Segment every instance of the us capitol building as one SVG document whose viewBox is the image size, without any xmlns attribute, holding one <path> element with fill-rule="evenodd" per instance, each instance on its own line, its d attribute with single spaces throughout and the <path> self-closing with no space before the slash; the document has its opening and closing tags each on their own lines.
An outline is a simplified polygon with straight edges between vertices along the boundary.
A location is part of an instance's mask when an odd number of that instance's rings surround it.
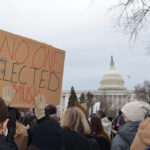
<svg viewBox="0 0 150 150">
<path fill-rule="evenodd" d="M 114 60 L 113 62 L 113 57 L 111 56 L 110 66 L 108 70 L 104 75 L 101 81 L 100 82 L 100 87 L 98 90 L 88 91 L 80 90 L 82 91 L 76 91 L 76 94 L 78 98 L 80 97 L 81 93 L 87 94 L 85 93 L 89 92 L 92 93 L 94 97 L 93 98 L 93 104 L 97 102 L 101 102 L 100 107 L 100 109 L 106 111 L 109 116 L 114 116 L 118 115 L 118 110 L 123 107 L 122 106 L 128 102 L 133 101 L 137 100 L 136 99 L 134 92 L 135 91 L 127 90 L 124 86 L 124 81 L 120 73 L 116 70 Z M 61 96 L 61 112 L 67 109 L 69 97 L 70 95 L 70 91 L 62 91 Z"/>
</svg>

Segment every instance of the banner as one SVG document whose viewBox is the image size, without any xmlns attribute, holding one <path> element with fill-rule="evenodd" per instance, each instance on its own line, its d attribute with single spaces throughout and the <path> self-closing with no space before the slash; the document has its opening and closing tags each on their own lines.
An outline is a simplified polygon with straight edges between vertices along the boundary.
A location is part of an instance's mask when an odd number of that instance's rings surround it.
<svg viewBox="0 0 150 150">
<path fill-rule="evenodd" d="M 0 30 L 0 95 L 2 95 L 2 88 L 6 86 L 12 86 L 15 91 L 15 93 L 13 101 L 12 106 L 15 107 L 34 108 L 35 104 L 34 100 L 37 95 L 42 95 L 46 96 L 47 104 L 59 105 L 62 85 L 63 69 L 64 67 L 65 51 L 58 49 L 44 43 L 38 42 L 37 41 L 20 36 Z"/>
</svg>

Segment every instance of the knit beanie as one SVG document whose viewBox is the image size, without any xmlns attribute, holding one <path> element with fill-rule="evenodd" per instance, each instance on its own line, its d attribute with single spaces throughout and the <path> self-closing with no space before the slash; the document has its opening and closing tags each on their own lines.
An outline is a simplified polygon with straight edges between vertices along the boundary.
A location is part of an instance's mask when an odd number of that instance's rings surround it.
<svg viewBox="0 0 150 150">
<path fill-rule="evenodd" d="M 144 120 L 146 115 L 149 113 L 150 109 L 150 105 L 148 103 L 141 101 L 136 101 L 132 102 L 125 104 L 121 110 L 126 117 L 129 121 L 140 121 Z"/>
</svg>

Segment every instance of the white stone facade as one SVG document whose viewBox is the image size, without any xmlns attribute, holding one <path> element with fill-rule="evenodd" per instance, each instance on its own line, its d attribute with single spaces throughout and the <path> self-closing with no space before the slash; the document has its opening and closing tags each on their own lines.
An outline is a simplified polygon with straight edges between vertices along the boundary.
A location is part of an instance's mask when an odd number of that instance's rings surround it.
<svg viewBox="0 0 150 150">
<path fill-rule="evenodd" d="M 76 91 L 76 92 L 78 99 L 83 92 L 84 92 L 86 96 L 87 91 L 88 92 L 92 93 L 94 95 L 93 102 L 97 102 L 99 101 L 105 103 L 104 105 L 106 106 L 108 110 L 108 113 L 111 117 L 111 112 L 115 112 L 116 116 L 118 111 L 124 104 L 125 104 L 131 101 L 135 101 L 136 99 L 134 92 L 135 91 L 127 90 L 124 86 L 124 82 L 119 72 L 115 69 L 114 64 L 112 56 L 111 58 L 110 67 L 108 71 L 104 74 L 103 78 L 100 83 L 100 88 L 97 90 L 93 91 L 89 90 L 84 91 Z M 70 95 L 70 91 L 62 91 L 61 98 L 61 112 L 67 109 L 69 97 Z"/>
</svg>

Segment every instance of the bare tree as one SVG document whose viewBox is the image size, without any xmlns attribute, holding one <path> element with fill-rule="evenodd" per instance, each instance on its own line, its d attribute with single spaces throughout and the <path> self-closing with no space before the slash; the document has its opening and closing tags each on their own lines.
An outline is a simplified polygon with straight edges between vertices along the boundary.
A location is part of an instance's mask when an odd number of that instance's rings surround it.
<svg viewBox="0 0 150 150">
<path fill-rule="evenodd" d="M 121 12 L 118 17 L 118 22 L 119 26 L 123 28 L 126 32 L 126 33 L 130 34 L 130 38 L 132 38 L 134 37 L 136 41 L 136 39 L 137 35 L 142 28 L 148 23 L 148 18 L 150 14 L 150 0 L 120 0 L 118 5 L 114 7 L 119 9 L 120 10 L 121 8 Z"/>
<path fill-rule="evenodd" d="M 150 81 L 144 81 L 144 83 L 142 84 L 137 84 L 139 85 L 135 86 L 135 90 L 136 96 L 138 100 L 142 100 L 149 103 L 150 105 Z"/>
</svg>

